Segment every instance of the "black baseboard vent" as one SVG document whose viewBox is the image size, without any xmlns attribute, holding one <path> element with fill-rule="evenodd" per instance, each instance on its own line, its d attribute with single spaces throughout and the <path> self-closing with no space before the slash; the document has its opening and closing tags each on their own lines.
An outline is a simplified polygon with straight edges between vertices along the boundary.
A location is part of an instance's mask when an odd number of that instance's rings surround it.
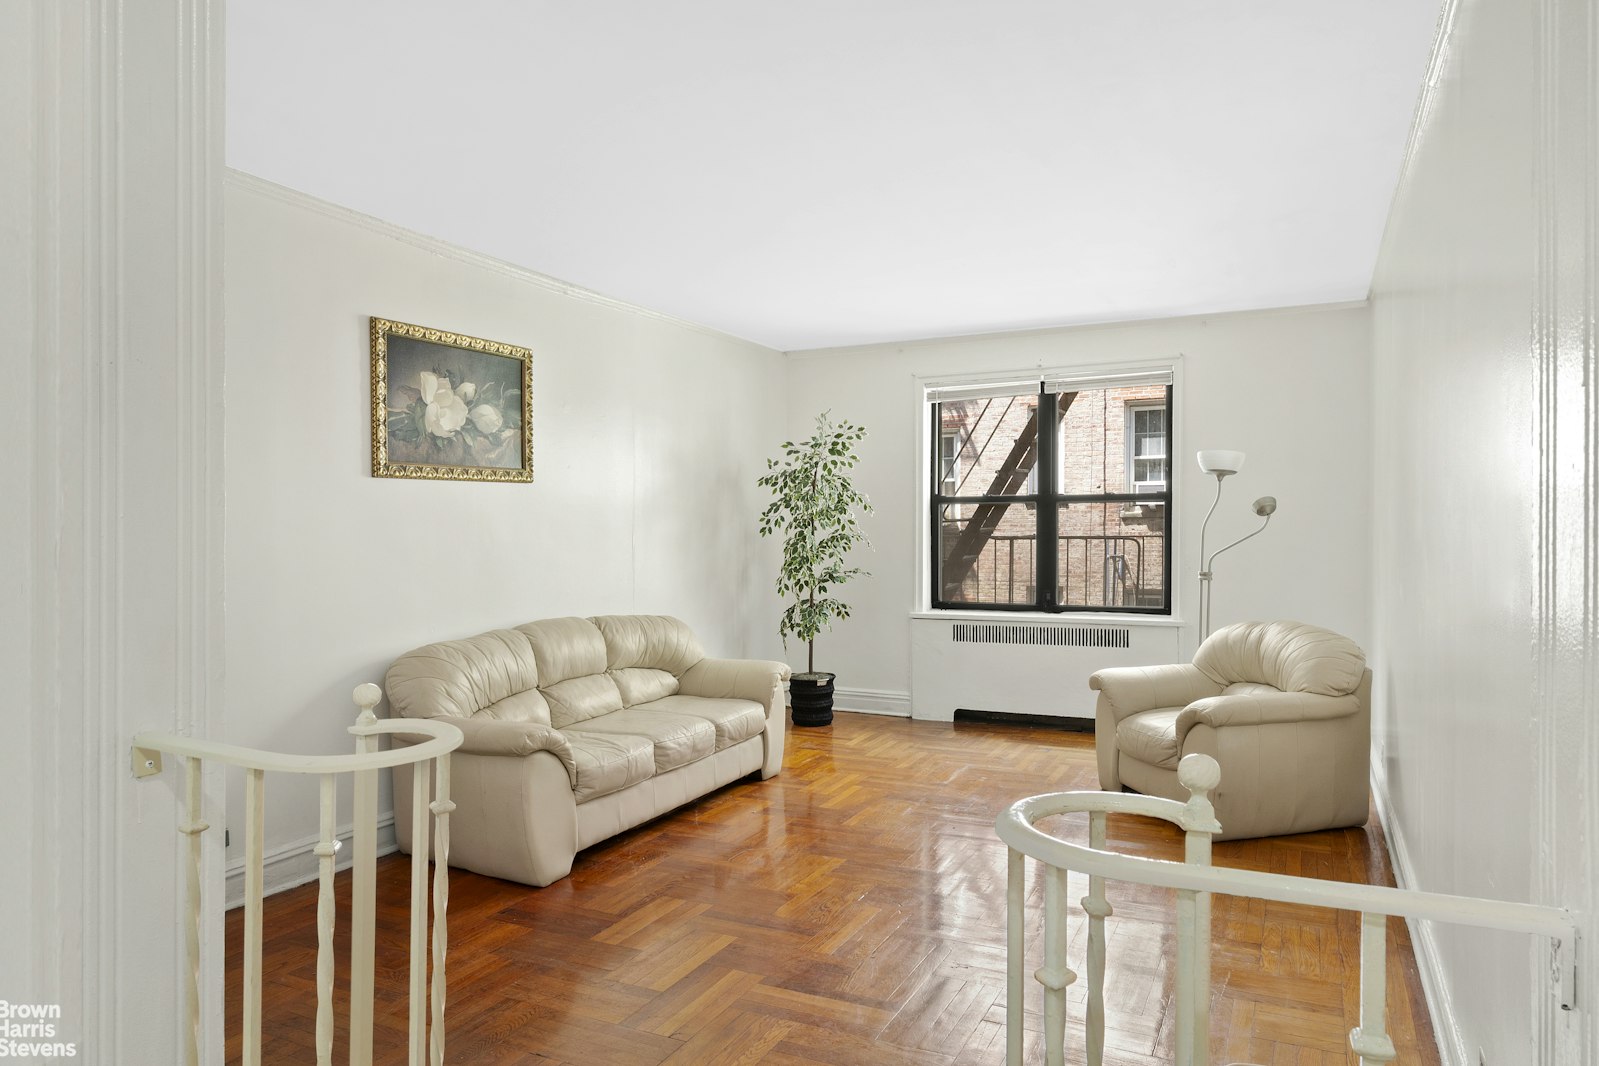
<svg viewBox="0 0 1599 1066">
<path fill-rule="evenodd" d="M 1079 733 L 1093 733 L 1095 724 L 1093 719 L 1088 718 L 957 708 L 954 713 L 954 721 L 987 722 L 1044 727 Z"/>
</svg>

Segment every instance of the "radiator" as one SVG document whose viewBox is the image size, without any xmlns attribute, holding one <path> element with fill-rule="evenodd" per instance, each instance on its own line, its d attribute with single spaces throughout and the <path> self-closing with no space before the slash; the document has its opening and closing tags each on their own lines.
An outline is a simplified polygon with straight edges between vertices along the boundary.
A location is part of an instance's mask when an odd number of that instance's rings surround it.
<svg viewBox="0 0 1599 1066">
<path fill-rule="evenodd" d="M 1068 621 L 984 621 L 913 618 L 911 622 L 911 704 L 915 718 L 949 721 L 960 710 L 1092 719 L 1096 696 L 1088 688 L 1088 677 L 1104 667 L 1150 665 L 1185 661 L 1179 654 L 1180 628 L 1166 625 L 1079 624 Z"/>
</svg>

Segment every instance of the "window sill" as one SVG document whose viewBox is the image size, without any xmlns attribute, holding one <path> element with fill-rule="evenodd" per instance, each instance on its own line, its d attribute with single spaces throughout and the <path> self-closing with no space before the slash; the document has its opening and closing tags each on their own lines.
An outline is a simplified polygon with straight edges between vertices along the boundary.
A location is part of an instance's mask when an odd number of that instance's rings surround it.
<svg viewBox="0 0 1599 1066">
<path fill-rule="evenodd" d="M 1183 619 L 1172 616 L 1116 613 L 1112 612 L 1075 612 L 1055 613 L 1032 611 L 1000 611 L 945 609 L 934 609 L 910 612 L 911 619 L 955 621 L 1000 622 L 1049 622 L 1059 624 L 1113 625 L 1134 627 L 1179 628 L 1187 624 Z"/>
</svg>

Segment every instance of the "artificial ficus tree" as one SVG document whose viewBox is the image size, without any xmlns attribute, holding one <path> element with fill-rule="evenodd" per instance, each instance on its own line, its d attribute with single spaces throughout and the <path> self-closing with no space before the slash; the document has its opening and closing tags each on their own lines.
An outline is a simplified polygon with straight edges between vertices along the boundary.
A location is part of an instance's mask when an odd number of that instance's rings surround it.
<svg viewBox="0 0 1599 1066">
<path fill-rule="evenodd" d="M 864 428 L 845 421 L 834 424 L 826 411 L 817 416 L 815 432 L 808 440 L 782 443 L 783 457 L 767 461 L 767 472 L 757 483 L 773 492 L 773 500 L 760 515 L 760 535 L 783 534 L 783 553 L 775 588 L 781 597 L 792 600 L 782 616 L 779 629 L 786 645 L 790 634 L 807 643 L 807 672 L 814 673 L 814 642 L 819 633 L 850 614 L 850 607 L 833 592 L 854 576 L 868 576 L 864 569 L 846 566 L 846 557 L 853 548 L 870 543 L 858 524 L 858 518 L 873 511 L 867 497 L 855 488 L 848 473 L 860 460 L 854 449 L 865 436 Z"/>
</svg>

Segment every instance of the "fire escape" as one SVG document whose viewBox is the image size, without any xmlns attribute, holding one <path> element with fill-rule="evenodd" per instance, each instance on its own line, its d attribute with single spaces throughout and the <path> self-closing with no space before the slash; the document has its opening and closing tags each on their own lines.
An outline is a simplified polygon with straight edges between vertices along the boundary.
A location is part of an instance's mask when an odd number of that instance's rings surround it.
<svg viewBox="0 0 1599 1066">
<path fill-rule="evenodd" d="M 945 557 L 940 571 L 943 598 L 951 601 L 961 599 L 961 588 L 994 537 L 1010 503 L 977 503 L 970 519 Z M 1028 480 L 1037 465 L 1040 435 L 1038 429 L 1039 410 L 1035 405 L 984 495 L 990 497 L 1014 496 L 1025 489 Z M 1063 393 L 1058 398 L 1052 434 L 1057 432 L 1077 393 Z M 968 441 L 976 426 L 980 426 L 995 401 L 989 399 L 973 420 L 961 419 L 961 426 Z M 999 415 L 983 446 L 976 454 L 979 458 L 1018 399 L 1014 397 L 1007 400 L 1005 409 Z M 956 494 L 963 494 L 957 485 Z"/>
</svg>

